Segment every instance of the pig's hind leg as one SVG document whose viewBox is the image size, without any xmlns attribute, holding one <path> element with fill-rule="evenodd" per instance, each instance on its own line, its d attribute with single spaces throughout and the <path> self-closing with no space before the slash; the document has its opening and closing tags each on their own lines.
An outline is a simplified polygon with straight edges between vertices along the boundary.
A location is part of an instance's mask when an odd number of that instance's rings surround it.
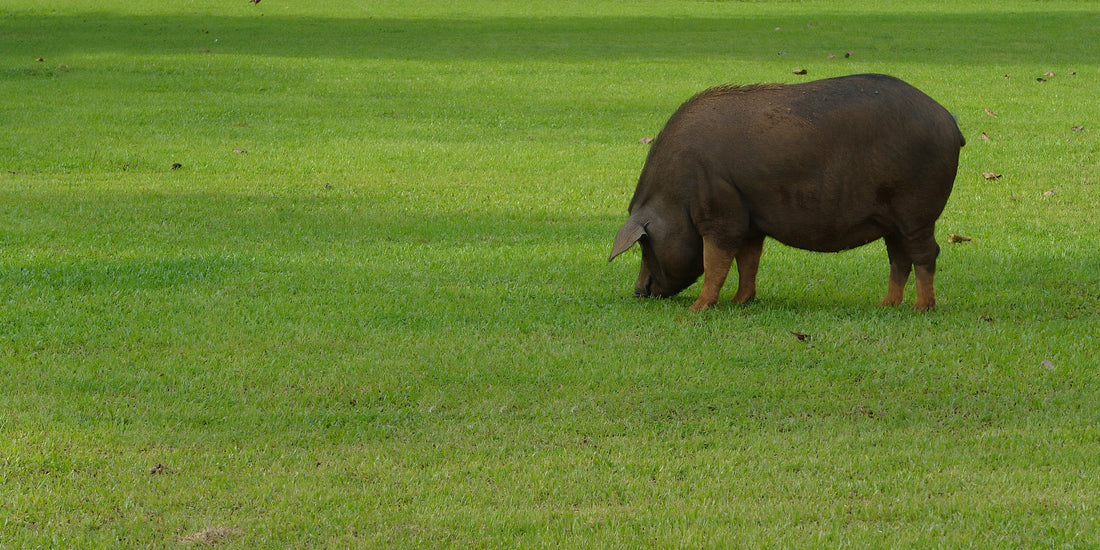
<svg viewBox="0 0 1100 550">
<path fill-rule="evenodd" d="M 885 240 L 890 266 L 890 270 L 887 293 L 879 305 L 886 306 L 895 306 L 902 303 L 904 290 L 912 269 L 912 260 L 905 248 L 900 237 L 892 235 L 887 235 Z"/>
<path fill-rule="evenodd" d="M 923 312 L 935 309 L 934 277 L 936 269 L 936 261 L 940 249 L 934 238 L 934 228 L 929 227 L 918 232 L 912 237 L 889 236 L 885 239 L 891 266 L 887 295 L 880 304 L 885 305 L 897 305 L 901 303 L 904 288 L 911 270 L 916 273 L 916 283 L 917 299 L 912 309 Z"/>
<path fill-rule="evenodd" d="M 912 260 L 916 277 L 916 287 L 917 297 L 913 309 L 921 312 L 925 312 L 935 309 L 936 304 L 933 281 L 936 269 L 936 262 L 940 249 L 934 235 L 934 222 L 921 227 L 907 243 L 907 249 Z"/>
</svg>

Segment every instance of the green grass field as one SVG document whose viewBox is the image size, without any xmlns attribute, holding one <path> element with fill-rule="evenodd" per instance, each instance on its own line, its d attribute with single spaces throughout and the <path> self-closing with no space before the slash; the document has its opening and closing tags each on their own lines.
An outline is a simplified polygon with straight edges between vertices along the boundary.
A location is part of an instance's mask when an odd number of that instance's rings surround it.
<svg viewBox="0 0 1100 550">
<path fill-rule="evenodd" d="M 860 2 L 390 2 L 5 0 L 0 18 L 0 549 L 158 547 L 211 544 L 226 548 L 410 548 L 1094 547 L 1100 543 L 1100 221 L 1100 8 L 1088 1 Z M 634 300 L 637 248 L 609 265 L 606 260 L 652 138 L 682 100 L 720 83 L 795 82 L 861 72 L 893 73 L 922 89 L 955 113 L 967 138 L 953 195 L 939 224 L 938 311 L 925 315 L 875 305 L 885 292 L 888 268 L 882 243 L 839 254 L 816 254 L 766 243 L 757 302 L 692 313 L 699 284 L 670 300 Z M 948 245 L 949 232 L 974 239 Z"/>
</svg>

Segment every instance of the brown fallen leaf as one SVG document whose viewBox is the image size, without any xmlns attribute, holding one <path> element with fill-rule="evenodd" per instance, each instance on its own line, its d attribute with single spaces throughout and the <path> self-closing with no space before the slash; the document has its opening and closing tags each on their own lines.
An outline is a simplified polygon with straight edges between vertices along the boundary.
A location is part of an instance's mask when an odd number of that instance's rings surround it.
<svg viewBox="0 0 1100 550">
<path fill-rule="evenodd" d="M 172 170 L 177 170 L 181 168 L 182 168 L 182 164 L 177 162 L 172 164 L 171 167 Z"/>
<path fill-rule="evenodd" d="M 948 235 L 947 240 L 950 243 L 956 243 L 972 241 L 972 238 L 967 236 L 953 233 Z"/>
<path fill-rule="evenodd" d="M 1055 365 L 1052 361 L 1048 360 L 1043 360 L 1040 364 L 1040 366 L 1048 370 L 1053 371 L 1056 369 Z"/>
<path fill-rule="evenodd" d="M 838 57 L 838 56 L 834 54 L 829 54 L 827 57 L 827 59 L 831 59 L 830 60 L 839 58 Z"/>
<path fill-rule="evenodd" d="M 998 117 L 998 115 L 991 110 L 987 108 L 986 107 L 985 112 L 986 114 L 992 117 Z"/>
<path fill-rule="evenodd" d="M 1083 126 L 1074 126 L 1073 125 L 1072 130 L 1076 132 L 1080 132 L 1085 130 L 1085 127 Z"/>
<path fill-rule="evenodd" d="M 233 150 L 233 153 L 240 154 L 246 153 L 246 151 L 242 149 L 237 148 Z"/>
<path fill-rule="evenodd" d="M 805 342 L 811 340 L 813 336 L 795 331 L 788 331 L 793 335 L 801 342 Z"/>
<path fill-rule="evenodd" d="M 1057 195 L 1057 191 L 1052 189 L 1051 190 L 1045 191 L 1043 194 L 1044 197 L 1052 197 L 1056 195 Z"/>
<path fill-rule="evenodd" d="M 37 62 L 43 62 L 46 60 L 42 57 L 39 57 L 34 60 Z"/>
<path fill-rule="evenodd" d="M 845 58 L 849 58 L 853 56 L 855 52 L 851 51 L 847 51 L 844 55 Z"/>
<path fill-rule="evenodd" d="M 653 142 L 655 138 L 649 137 L 644 137 L 639 140 L 640 145 L 641 144 L 649 144 Z"/>
<path fill-rule="evenodd" d="M 983 172 L 982 174 L 983 178 L 987 180 L 991 180 L 998 179 L 1002 177 L 1002 174 L 998 173 L 990 172 Z"/>
<path fill-rule="evenodd" d="M 1055 76 L 1055 72 L 1051 71 L 1048 71 L 1044 73 L 1044 76 L 1049 77 L 1051 77 Z"/>
<path fill-rule="evenodd" d="M 988 141 L 991 139 L 990 138 L 987 132 L 982 132 L 980 139 L 984 141 Z"/>
<path fill-rule="evenodd" d="M 150 474 L 153 475 L 165 474 L 168 472 L 168 468 L 162 464 L 158 463 L 150 470 Z"/>
<path fill-rule="evenodd" d="M 805 69 L 796 69 L 792 71 L 793 74 L 798 75 L 807 75 L 808 71 Z"/>
</svg>

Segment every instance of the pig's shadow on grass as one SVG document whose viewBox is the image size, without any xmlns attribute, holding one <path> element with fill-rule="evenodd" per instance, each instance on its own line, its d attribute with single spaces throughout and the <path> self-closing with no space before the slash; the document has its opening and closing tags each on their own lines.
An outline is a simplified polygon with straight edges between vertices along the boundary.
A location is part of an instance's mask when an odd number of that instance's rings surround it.
<svg viewBox="0 0 1100 550">
<path fill-rule="evenodd" d="M 954 256 L 942 259 L 936 281 L 938 309 L 928 314 L 927 318 L 949 317 L 982 320 L 1013 318 L 1049 319 L 1071 319 L 1100 316 L 1100 255 L 1092 248 L 1082 246 L 1071 259 L 1039 247 L 1008 258 Z M 924 315 L 911 310 L 915 297 L 914 280 L 910 279 L 902 305 L 885 307 L 878 305 L 886 290 L 887 267 L 883 250 L 880 263 L 875 252 L 868 256 L 847 262 L 841 257 L 825 259 L 813 268 L 811 274 L 790 264 L 780 266 L 762 265 L 756 300 L 748 304 L 734 304 L 730 301 L 737 283 L 736 271 L 730 273 L 718 304 L 707 314 L 751 316 L 758 315 L 798 315 L 815 312 L 847 318 L 889 318 Z M 665 299 L 635 298 L 631 296 L 636 270 L 631 269 L 629 277 L 617 282 L 621 288 L 618 298 L 636 300 L 639 311 L 657 307 L 649 302 L 661 301 L 671 307 L 687 309 L 699 295 L 701 280 L 674 297 Z M 989 251 L 988 256 L 1000 257 L 1000 251 Z"/>
</svg>

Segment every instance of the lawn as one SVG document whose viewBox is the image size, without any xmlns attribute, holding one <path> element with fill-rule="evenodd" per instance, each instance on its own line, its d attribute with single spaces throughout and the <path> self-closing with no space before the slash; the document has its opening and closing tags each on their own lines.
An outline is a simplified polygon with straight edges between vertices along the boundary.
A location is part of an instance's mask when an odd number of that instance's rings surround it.
<svg viewBox="0 0 1100 550">
<path fill-rule="evenodd" d="M 217 546 L 221 548 L 1088 547 L 1100 544 L 1100 220 L 1100 9 L 1088 1 L 624 2 L 378 2 L 6 0 L 0 17 L 0 549 Z M 680 103 L 702 88 L 723 83 L 795 82 L 861 72 L 891 73 L 919 87 L 954 112 L 967 139 L 952 197 L 940 221 L 936 312 L 878 307 L 889 272 L 882 242 L 840 254 L 814 254 L 767 242 L 754 304 L 732 305 L 732 279 L 715 310 L 690 312 L 700 284 L 669 300 L 635 300 L 638 249 L 606 262 L 652 138 Z M 948 245 L 950 232 L 973 239 Z"/>
</svg>

